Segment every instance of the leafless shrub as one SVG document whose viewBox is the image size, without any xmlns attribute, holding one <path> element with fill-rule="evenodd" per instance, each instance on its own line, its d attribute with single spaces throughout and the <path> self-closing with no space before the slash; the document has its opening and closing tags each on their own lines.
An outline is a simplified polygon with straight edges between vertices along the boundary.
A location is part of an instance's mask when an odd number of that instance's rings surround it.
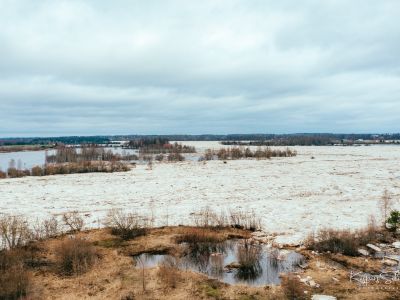
<svg viewBox="0 0 400 300">
<path fill-rule="evenodd" d="M 52 238 L 58 236 L 62 233 L 61 227 L 58 221 L 55 217 L 51 217 L 51 218 L 40 221 L 37 220 L 35 224 L 34 223 L 32 227 L 33 237 L 31 237 L 35 240 L 38 240 Z"/>
<path fill-rule="evenodd" d="M 0 179 L 5 179 L 7 176 L 7 174 L 1 170 L 0 171 Z"/>
<path fill-rule="evenodd" d="M 381 198 L 380 197 L 379 205 L 381 212 L 381 213 L 383 224 L 384 225 L 389 216 L 391 209 L 392 211 L 393 202 L 392 198 L 390 194 L 386 188 L 385 190 Z"/>
<path fill-rule="evenodd" d="M 213 151 L 211 149 L 207 149 L 204 154 L 204 160 L 212 160 L 214 156 Z"/>
<path fill-rule="evenodd" d="M 137 214 L 131 213 L 125 213 L 121 210 L 112 210 L 107 214 L 106 226 L 112 229 L 111 230 L 112 234 L 120 236 L 123 240 L 131 239 L 140 236 L 145 235 L 149 226 L 147 223 L 146 219 L 145 219 Z"/>
<path fill-rule="evenodd" d="M 28 223 L 24 218 L 16 216 L 8 216 L 0 216 L 0 228 L 1 248 L 6 249 L 11 249 L 19 247 L 24 245 L 30 241 L 32 234 L 31 230 L 29 228 Z"/>
<path fill-rule="evenodd" d="M 98 257 L 97 251 L 94 246 L 85 240 L 79 239 L 68 239 L 61 244 L 56 250 L 56 255 L 60 272 L 66 275 L 79 275 L 85 273 L 96 261 Z"/>
<path fill-rule="evenodd" d="M 261 223 L 261 218 L 257 216 L 255 212 L 254 211 L 250 212 L 238 210 L 231 210 L 230 213 L 230 225 L 235 228 L 244 229 L 252 231 L 260 230 L 262 228 Z"/>
<path fill-rule="evenodd" d="M 76 232 L 81 231 L 84 225 L 84 221 L 81 215 L 76 211 L 71 211 L 73 212 L 68 212 L 63 214 L 62 216 L 62 220 L 63 220 L 65 226 L 67 226 L 70 232 Z"/>
<path fill-rule="evenodd" d="M 51 218 L 43 221 L 43 226 L 45 237 L 48 238 L 54 237 L 59 235 L 60 233 L 61 235 L 61 229 L 58 220 L 54 217 Z"/>
<path fill-rule="evenodd" d="M 262 228 L 261 223 L 261 218 L 257 216 L 254 211 L 231 210 L 227 216 L 224 212 L 217 213 L 208 207 L 205 207 L 199 211 L 192 214 L 193 223 L 198 227 L 218 228 L 231 227 L 239 229 L 243 229 L 253 231 L 259 230 Z"/>
<path fill-rule="evenodd" d="M 171 288 L 173 289 L 177 287 L 177 284 L 181 278 L 180 273 L 178 268 L 179 262 L 177 258 L 171 256 L 167 256 L 161 264 L 159 265 L 157 275 L 158 277 L 161 281 L 165 288 L 169 289 Z"/>
<path fill-rule="evenodd" d="M 303 286 L 304 286 L 300 281 L 298 277 L 291 273 L 287 274 L 289 275 L 283 277 L 281 282 L 281 286 L 283 290 L 284 294 L 288 300 L 303 300 L 308 299 L 304 293 L 304 289 Z"/>
<path fill-rule="evenodd" d="M 20 254 L 20 252 L 15 250 L 0 250 L 0 299 L 24 299 L 27 295 L 30 282 L 30 278 L 29 274 L 24 265 L 23 258 Z"/>
<path fill-rule="evenodd" d="M 198 212 L 194 213 L 192 217 L 195 225 L 198 227 L 209 227 L 222 228 L 228 226 L 228 219 L 226 215 L 222 212 L 219 214 L 212 210 L 208 207 L 205 207 Z"/>
</svg>

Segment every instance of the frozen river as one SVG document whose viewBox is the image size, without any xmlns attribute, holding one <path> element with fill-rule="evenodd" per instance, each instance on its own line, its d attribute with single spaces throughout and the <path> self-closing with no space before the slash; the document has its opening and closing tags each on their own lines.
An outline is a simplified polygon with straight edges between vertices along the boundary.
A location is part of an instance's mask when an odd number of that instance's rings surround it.
<svg viewBox="0 0 400 300">
<path fill-rule="evenodd" d="M 370 214 L 379 217 L 377 202 L 385 189 L 392 193 L 398 207 L 400 196 L 400 148 L 396 146 L 364 146 L 360 147 L 296 147 L 299 156 L 290 158 L 273 158 L 269 160 L 245 160 L 229 161 L 225 164 L 221 161 L 198 162 L 193 160 L 180 163 L 154 163 L 153 169 L 149 170 L 145 165 L 139 165 L 130 172 L 109 174 L 103 173 L 63 175 L 0 180 L 0 213 L 21 214 L 34 218 L 75 210 L 85 212 L 88 224 L 98 226 L 97 220 L 102 219 L 110 208 L 119 208 L 154 215 L 158 225 L 186 223 L 190 221 L 190 213 L 207 206 L 219 211 L 234 209 L 253 210 L 260 216 L 267 231 L 279 233 L 279 241 L 301 240 L 307 233 L 322 227 L 357 228 L 365 225 Z M 189 142 L 201 150 L 211 147 L 220 147 L 216 142 Z"/>
</svg>

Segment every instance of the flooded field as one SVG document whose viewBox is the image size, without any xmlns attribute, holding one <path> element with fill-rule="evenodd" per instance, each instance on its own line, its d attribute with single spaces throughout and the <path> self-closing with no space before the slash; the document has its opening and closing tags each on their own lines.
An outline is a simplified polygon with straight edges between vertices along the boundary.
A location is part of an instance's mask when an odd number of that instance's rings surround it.
<svg viewBox="0 0 400 300">
<path fill-rule="evenodd" d="M 364 226 L 370 214 L 380 217 L 377 202 L 386 188 L 392 194 L 395 204 L 395 208 L 399 208 L 400 190 L 400 148 L 396 146 L 326 147 L 294 147 L 298 153 L 297 157 L 283 158 L 273 158 L 269 160 L 247 160 L 198 162 L 197 157 L 204 149 L 221 147 L 217 142 L 191 142 L 186 144 L 195 145 L 199 153 L 190 160 L 178 163 L 154 163 L 152 170 L 141 164 L 129 172 L 107 174 L 103 173 L 61 175 L 0 180 L 0 211 L 4 213 L 23 214 L 32 218 L 41 218 L 60 214 L 67 211 L 77 210 L 85 214 L 86 222 L 90 227 L 102 226 L 101 221 L 109 209 L 120 208 L 154 216 L 156 225 L 186 224 L 192 221 L 190 214 L 206 206 L 218 211 L 228 211 L 232 209 L 253 210 L 261 217 L 264 228 L 269 232 L 277 232 L 277 241 L 284 243 L 300 241 L 308 233 L 323 227 L 344 228 L 358 228 Z"/>
<path fill-rule="evenodd" d="M 239 247 L 244 248 L 242 240 L 231 240 L 218 247 L 217 252 L 213 252 L 211 248 L 204 251 L 189 252 L 183 258 L 176 258 L 169 255 L 157 254 L 142 254 L 134 258 L 138 268 L 142 267 L 151 268 L 163 264 L 170 266 L 172 265 L 181 270 L 189 270 L 205 274 L 212 278 L 231 284 L 242 284 L 259 286 L 267 284 L 280 284 L 280 275 L 298 270 L 300 265 L 305 261 L 303 256 L 293 251 L 269 248 L 265 245 L 257 245 L 247 246 L 258 252 L 253 266 L 245 269 L 238 266 L 238 257 Z"/>
</svg>

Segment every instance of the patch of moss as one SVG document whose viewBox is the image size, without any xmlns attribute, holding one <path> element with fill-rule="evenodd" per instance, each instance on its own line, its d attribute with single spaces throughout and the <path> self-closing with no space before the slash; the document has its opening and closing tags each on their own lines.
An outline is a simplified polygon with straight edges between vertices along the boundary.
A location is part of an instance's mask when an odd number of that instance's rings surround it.
<svg viewBox="0 0 400 300">
<path fill-rule="evenodd" d="M 256 300 L 257 298 L 253 295 L 240 295 L 238 299 L 239 300 Z"/>
<path fill-rule="evenodd" d="M 201 287 L 201 288 L 207 297 L 218 300 L 223 298 L 221 296 L 221 291 L 218 287 L 218 286 L 211 283 L 204 283 Z"/>
<path fill-rule="evenodd" d="M 94 245 L 106 248 L 114 248 L 123 247 L 127 245 L 128 244 L 124 241 L 120 239 L 106 239 L 108 240 L 103 240 L 94 242 Z"/>
</svg>

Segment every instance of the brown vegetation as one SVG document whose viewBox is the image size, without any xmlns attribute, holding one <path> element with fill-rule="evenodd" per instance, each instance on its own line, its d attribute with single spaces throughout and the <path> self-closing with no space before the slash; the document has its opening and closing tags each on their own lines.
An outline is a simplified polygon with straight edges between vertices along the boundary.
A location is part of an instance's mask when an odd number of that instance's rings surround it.
<svg viewBox="0 0 400 300">
<path fill-rule="evenodd" d="M 169 249 L 168 253 L 179 254 L 180 246 L 176 244 L 176 237 L 193 231 L 192 227 L 178 227 L 169 227 L 148 229 L 148 234 L 132 240 L 109 244 L 113 241 L 119 240 L 112 236 L 109 230 L 105 229 L 77 232 L 74 237 L 66 236 L 35 242 L 33 246 L 39 249 L 36 255 L 41 259 L 41 263 L 33 265 L 27 264 L 27 258 L 18 254 L 17 263 L 3 263 L 2 254 L 7 253 L 14 255 L 14 251 L 0 252 L 0 299 L 18 299 L 22 296 L 28 299 L 83 299 L 87 298 L 104 299 L 231 299 L 236 300 L 287 299 L 308 299 L 314 294 L 334 295 L 341 299 L 395 299 L 397 294 L 389 290 L 378 289 L 388 285 L 376 283 L 376 290 L 360 288 L 355 282 L 349 281 L 349 269 L 344 265 L 332 264 L 332 255 L 314 254 L 308 250 L 302 250 L 308 258 L 309 267 L 295 275 L 283 276 L 281 285 L 272 285 L 257 287 L 242 285 L 228 285 L 194 272 L 186 271 L 178 268 L 180 261 L 170 256 L 157 267 L 145 269 L 145 282 L 142 268 L 132 267 L 132 255 L 143 253 L 158 253 L 154 249 Z M 209 227 L 203 230 L 226 237 L 237 234 L 243 231 L 230 227 L 217 229 Z M 244 249 L 240 259 L 242 265 L 251 265 L 257 255 Z M 380 264 L 379 260 L 369 259 L 368 263 L 362 258 L 348 257 L 344 255 L 335 255 L 353 261 L 347 265 L 356 268 L 355 260 L 369 265 L 374 261 Z M 299 280 L 304 277 L 311 276 L 321 287 L 313 288 Z M 15 272 L 2 272 L 14 265 Z M 8 289 L 6 293 L 15 297 L 4 297 L 4 286 Z M 196 232 L 190 236 L 199 236 Z M 210 238 L 202 239 L 210 242 Z M 41 293 L 38 296 L 31 293 Z M 196 241 L 201 239 L 189 238 Z"/>
<path fill-rule="evenodd" d="M 305 243 L 306 247 L 311 250 L 323 252 L 339 253 L 350 256 L 356 256 L 361 255 L 357 252 L 360 247 L 372 242 L 378 240 L 378 234 L 384 236 L 384 233 L 380 233 L 380 231 L 374 224 L 370 224 L 367 228 L 355 231 L 347 230 L 324 229 L 319 231 L 317 234 L 310 234 Z"/>
<path fill-rule="evenodd" d="M 121 239 L 126 240 L 132 239 L 139 236 L 145 235 L 146 231 L 149 226 L 145 218 L 133 213 L 126 213 L 120 210 L 111 210 L 107 217 L 106 226 L 111 229 L 111 233 L 120 237 Z"/>
<path fill-rule="evenodd" d="M 132 160 L 136 160 L 139 158 L 133 154 L 116 154 L 109 150 L 106 151 L 103 147 L 100 147 L 96 145 L 82 145 L 79 152 L 75 149 L 77 148 L 63 146 L 56 149 L 56 153 L 53 155 L 46 155 L 46 163 L 55 163 L 59 164 L 68 163 L 75 163 L 91 161 L 119 161 L 124 160 L 128 161 Z"/>
<path fill-rule="evenodd" d="M 29 242 L 32 237 L 31 230 L 28 225 L 28 222 L 24 218 L 16 216 L 0 216 L 0 234 L 1 242 L 0 249 L 12 249 L 23 246 Z"/>
<path fill-rule="evenodd" d="M 30 176 L 31 173 L 30 170 L 20 170 L 16 168 L 11 167 L 7 169 L 7 174 L 9 178 L 18 178 L 26 176 Z"/>
<path fill-rule="evenodd" d="M 207 243 L 211 244 L 220 243 L 226 240 L 228 238 L 215 231 L 205 228 L 194 227 L 190 227 L 186 229 L 185 229 L 183 233 L 178 236 L 177 235 L 176 242 L 179 243 L 187 243 L 190 245 L 195 245 L 201 243 Z"/>
<path fill-rule="evenodd" d="M 254 274 L 255 275 L 259 273 L 260 267 L 261 252 L 262 250 L 259 245 L 254 245 L 245 240 L 244 243 L 240 244 L 237 249 L 237 257 L 239 265 L 239 272 L 243 274 L 250 275 Z"/>
<path fill-rule="evenodd" d="M 307 295 L 304 293 L 305 287 L 304 289 L 304 284 L 300 282 L 299 278 L 293 274 L 287 274 L 289 275 L 283 277 L 281 283 L 282 288 L 285 295 L 288 300 L 295 300 L 293 299 L 299 300 L 308 299 Z"/>
<path fill-rule="evenodd" d="M 86 272 L 96 261 L 98 257 L 97 251 L 93 245 L 87 241 L 77 238 L 73 238 L 63 242 L 56 250 L 56 255 L 60 272 L 65 275 L 80 275 Z"/>
<path fill-rule="evenodd" d="M 22 257 L 21 253 L 17 250 L 8 251 L 4 250 L 0 250 L 0 299 L 23 299 L 27 294 L 30 281 L 30 276 L 24 265 L 23 257 Z"/>
<path fill-rule="evenodd" d="M 7 172 L 9 178 L 15 178 L 27 176 L 42 176 L 64 174 L 86 173 L 101 172 L 111 173 L 114 172 L 123 172 L 131 170 L 130 166 L 124 163 L 115 161 L 111 162 L 97 161 L 84 161 L 77 163 L 48 164 L 43 167 L 37 166 L 34 167 L 30 170 L 19 170 L 15 168 L 9 168 Z M 6 178 L 3 172 L 0 172 L 0 178 Z"/>
<path fill-rule="evenodd" d="M 253 151 L 249 148 L 235 147 L 229 148 L 220 148 L 219 150 L 215 150 L 207 149 L 204 155 L 200 160 L 213 160 L 215 157 L 220 160 L 234 160 L 246 158 L 266 159 L 270 159 L 272 157 L 289 157 L 296 156 L 297 152 L 288 148 L 284 149 L 286 150 L 273 149 L 269 147 L 259 148 L 255 151 Z"/>
<path fill-rule="evenodd" d="M 70 233 L 71 232 L 77 232 L 81 231 L 84 225 L 84 221 L 82 217 L 77 211 L 73 211 L 73 212 L 64 213 L 62 216 L 62 219 L 65 225 L 68 227 Z"/>
<path fill-rule="evenodd" d="M 165 289 L 172 289 L 176 288 L 178 283 L 181 279 L 181 273 L 178 268 L 179 263 L 178 259 L 174 257 L 169 256 L 165 258 L 163 262 L 159 265 L 157 275 L 161 282 L 164 286 Z"/>
<path fill-rule="evenodd" d="M 232 210 L 227 215 L 223 212 L 218 213 L 214 211 L 208 207 L 206 207 L 195 213 L 192 216 L 194 223 L 197 227 L 211 227 L 216 228 L 233 227 L 239 229 L 243 229 L 253 231 L 260 230 L 262 226 L 261 225 L 261 218 L 256 215 L 254 211 Z"/>
</svg>

